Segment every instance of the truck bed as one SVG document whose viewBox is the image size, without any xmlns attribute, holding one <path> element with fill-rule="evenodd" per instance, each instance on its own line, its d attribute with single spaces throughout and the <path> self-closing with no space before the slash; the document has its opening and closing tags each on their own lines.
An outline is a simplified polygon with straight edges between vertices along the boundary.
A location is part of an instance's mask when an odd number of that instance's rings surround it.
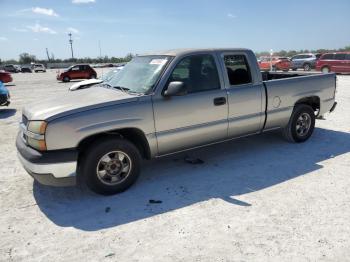
<svg viewBox="0 0 350 262">
<path fill-rule="evenodd" d="M 287 73 L 263 72 L 263 83 L 265 88 L 266 102 L 266 120 L 264 129 L 267 130 L 285 126 L 290 118 L 295 104 L 306 98 L 312 98 L 316 105 L 319 104 L 318 115 L 322 115 L 331 109 L 335 101 L 336 75 L 332 73 L 330 74 L 309 74 Z"/>
</svg>

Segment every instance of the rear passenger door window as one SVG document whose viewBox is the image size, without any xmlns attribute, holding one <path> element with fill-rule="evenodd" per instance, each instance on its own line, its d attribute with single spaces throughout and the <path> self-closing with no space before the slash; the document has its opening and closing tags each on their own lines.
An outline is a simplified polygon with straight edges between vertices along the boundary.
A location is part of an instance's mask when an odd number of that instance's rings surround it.
<svg viewBox="0 0 350 262">
<path fill-rule="evenodd" d="M 334 57 L 335 60 L 345 60 L 345 58 L 346 54 L 335 54 Z"/>
<path fill-rule="evenodd" d="M 239 85 L 248 84 L 252 82 L 252 80 L 250 68 L 245 55 L 241 55 L 237 54 L 238 55 L 225 55 L 224 58 L 224 62 L 230 86 L 235 86 Z"/>
</svg>

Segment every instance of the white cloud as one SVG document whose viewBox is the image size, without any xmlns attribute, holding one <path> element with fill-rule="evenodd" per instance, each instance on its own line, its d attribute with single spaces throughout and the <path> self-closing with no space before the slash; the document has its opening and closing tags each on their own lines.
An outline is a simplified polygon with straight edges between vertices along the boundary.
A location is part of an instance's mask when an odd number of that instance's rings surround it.
<svg viewBox="0 0 350 262">
<path fill-rule="evenodd" d="M 82 4 L 95 3 L 95 0 L 72 0 L 72 3 L 75 4 Z"/>
<path fill-rule="evenodd" d="M 0 37 L 0 42 L 7 41 L 8 41 L 8 38 L 4 37 Z"/>
<path fill-rule="evenodd" d="M 67 30 L 67 31 L 75 34 L 79 34 L 81 32 L 77 29 L 72 27 L 68 27 Z"/>
<path fill-rule="evenodd" d="M 39 33 L 58 34 L 57 33 L 57 32 L 52 29 L 51 28 L 42 26 L 38 23 L 37 23 L 33 26 L 28 26 L 26 27 L 32 31 L 32 32 Z"/>
<path fill-rule="evenodd" d="M 233 13 L 229 13 L 228 15 L 227 13 L 227 17 L 233 19 L 231 18 L 235 18 L 238 16 L 231 14 Z"/>
<path fill-rule="evenodd" d="M 37 7 L 32 8 L 31 10 L 33 13 L 45 15 L 50 16 L 58 17 L 59 15 L 52 9 Z"/>
<path fill-rule="evenodd" d="M 11 29 L 14 31 L 19 32 L 28 32 L 28 30 L 24 28 L 19 28 L 15 27 Z"/>
</svg>

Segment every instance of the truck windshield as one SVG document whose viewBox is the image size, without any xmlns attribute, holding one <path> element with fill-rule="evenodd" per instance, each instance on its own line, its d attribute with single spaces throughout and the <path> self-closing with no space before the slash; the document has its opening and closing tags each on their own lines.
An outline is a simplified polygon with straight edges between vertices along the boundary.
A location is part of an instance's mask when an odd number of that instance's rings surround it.
<svg viewBox="0 0 350 262">
<path fill-rule="evenodd" d="M 153 88 L 159 78 L 161 73 L 167 64 L 170 60 L 170 56 L 140 56 L 134 58 L 128 63 L 125 66 L 117 75 L 108 81 L 108 85 L 124 90 L 128 90 L 128 92 L 141 93 L 146 93 Z"/>
</svg>

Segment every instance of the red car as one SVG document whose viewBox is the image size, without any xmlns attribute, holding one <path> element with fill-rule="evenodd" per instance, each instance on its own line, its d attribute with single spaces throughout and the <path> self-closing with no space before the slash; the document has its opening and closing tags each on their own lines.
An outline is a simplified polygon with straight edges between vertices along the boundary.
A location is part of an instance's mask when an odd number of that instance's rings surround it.
<svg viewBox="0 0 350 262">
<path fill-rule="evenodd" d="M 339 73 L 350 73 L 350 52 L 338 52 L 334 53 L 324 53 L 316 63 L 316 70 L 321 71 L 324 73 L 332 72 Z"/>
<path fill-rule="evenodd" d="M 57 80 L 65 82 L 69 82 L 72 79 L 88 79 L 97 78 L 97 74 L 95 70 L 88 65 L 86 64 L 78 64 L 80 65 L 75 65 L 70 67 L 61 73 L 59 71 L 57 75 Z"/>
<path fill-rule="evenodd" d="M 13 80 L 11 74 L 8 72 L 1 70 L 0 73 L 0 81 L 4 83 L 12 82 Z"/>
<path fill-rule="evenodd" d="M 286 72 L 290 70 L 291 66 L 291 62 L 288 58 L 282 57 L 262 57 L 259 62 L 259 66 L 262 71 L 269 71 L 271 68 L 271 63 L 272 65 L 272 71 L 274 71 L 281 70 Z"/>
</svg>

